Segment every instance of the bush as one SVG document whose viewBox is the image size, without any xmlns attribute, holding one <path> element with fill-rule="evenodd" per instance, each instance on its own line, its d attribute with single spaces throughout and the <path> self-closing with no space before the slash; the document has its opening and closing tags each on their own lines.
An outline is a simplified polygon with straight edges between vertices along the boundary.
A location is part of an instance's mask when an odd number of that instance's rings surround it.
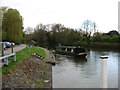
<svg viewBox="0 0 120 90">
<path fill-rule="evenodd" d="M 100 37 L 101 41 L 104 42 L 110 42 L 110 36 L 106 35 L 104 35 Z"/>
<path fill-rule="evenodd" d="M 113 35 L 112 37 L 111 35 L 110 42 L 113 43 L 118 43 L 118 36 Z"/>
<path fill-rule="evenodd" d="M 95 42 L 100 42 L 113 43 L 120 43 L 120 34 L 119 36 L 117 35 L 111 35 L 113 36 L 105 35 L 96 35 L 95 37 L 95 34 L 92 38 L 92 41 Z"/>
</svg>

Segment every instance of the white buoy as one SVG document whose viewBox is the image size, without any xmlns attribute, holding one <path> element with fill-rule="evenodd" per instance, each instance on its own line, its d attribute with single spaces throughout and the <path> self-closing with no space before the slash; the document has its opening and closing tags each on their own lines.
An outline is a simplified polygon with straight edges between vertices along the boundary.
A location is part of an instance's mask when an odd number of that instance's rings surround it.
<svg viewBox="0 0 120 90">
<path fill-rule="evenodd" d="M 100 56 L 101 59 L 107 59 L 109 57 L 107 56 Z"/>
<path fill-rule="evenodd" d="M 99 57 L 101 58 L 101 88 L 107 88 L 107 64 L 108 56 L 103 56 Z"/>
</svg>

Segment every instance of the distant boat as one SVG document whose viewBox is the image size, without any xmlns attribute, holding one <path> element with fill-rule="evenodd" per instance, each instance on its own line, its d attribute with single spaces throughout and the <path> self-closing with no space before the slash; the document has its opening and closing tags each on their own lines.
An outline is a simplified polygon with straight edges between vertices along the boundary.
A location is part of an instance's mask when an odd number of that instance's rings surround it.
<svg viewBox="0 0 120 90">
<path fill-rule="evenodd" d="M 87 55 L 85 49 L 83 47 L 79 46 L 59 46 L 57 47 L 56 48 L 56 53 L 66 55 L 70 55 L 80 57 L 85 57 Z"/>
</svg>

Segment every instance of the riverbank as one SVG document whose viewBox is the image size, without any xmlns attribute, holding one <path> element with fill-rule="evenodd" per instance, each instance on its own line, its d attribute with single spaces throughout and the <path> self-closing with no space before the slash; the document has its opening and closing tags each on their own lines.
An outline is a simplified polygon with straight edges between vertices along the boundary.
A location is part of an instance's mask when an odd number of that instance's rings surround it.
<svg viewBox="0 0 120 90">
<path fill-rule="evenodd" d="M 94 49 L 92 50 L 96 49 L 99 50 L 97 49 L 101 50 L 105 50 L 109 51 L 110 50 L 115 51 L 113 50 L 120 51 L 120 43 L 112 43 L 98 42 L 91 42 L 89 48 L 90 49 Z M 84 46 L 86 48 L 87 48 L 89 47 L 85 45 L 81 45 Z"/>
<path fill-rule="evenodd" d="M 45 76 L 43 84 L 43 87 L 41 88 L 52 88 L 52 64 L 55 64 L 56 60 L 54 54 L 50 51 L 44 48 L 40 47 L 40 48 L 44 50 L 46 54 L 46 57 L 44 58 L 45 66 L 46 66 L 45 69 Z"/>
<path fill-rule="evenodd" d="M 41 80 L 44 73 L 42 72 L 44 72 L 44 68 L 43 61 L 35 57 L 32 57 L 32 56 L 28 58 L 23 60 L 22 62 L 17 64 L 17 67 L 15 67 L 10 70 L 9 70 L 7 74 L 2 76 L 2 88 L 33 88 L 37 87 L 39 82 L 40 82 L 40 78 Z"/>
<path fill-rule="evenodd" d="M 46 57 L 45 52 L 44 50 L 35 46 L 31 47 L 33 48 L 29 48 L 27 47 L 20 51 L 16 53 L 16 62 L 13 62 L 8 65 L 9 66 L 5 66 L 1 68 L 0 69 L 0 74 L 3 73 L 1 74 L 6 74 L 7 72 L 8 71 L 14 67 L 17 67 L 17 63 L 20 63 L 21 62 L 26 58 L 30 57 L 33 53 L 37 53 L 42 56 L 45 57 Z M 11 57 L 7 59 L 13 60 L 13 57 Z"/>
<path fill-rule="evenodd" d="M 51 54 L 48 50 L 44 49 L 46 56 L 43 60 L 43 58 L 43 57 L 38 55 L 35 54 L 29 57 L 24 59 L 20 62 L 18 63 L 8 71 L 7 70 L 7 74 L 3 75 L 2 78 L 2 87 L 5 88 L 52 88 L 52 65 L 50 63 L 46 63 L 46 61 L 51 61 L 55 59 L 52 53 Z M 40 57 L 41 57 L 42 57 L 41 59 Z"/>
</svg>

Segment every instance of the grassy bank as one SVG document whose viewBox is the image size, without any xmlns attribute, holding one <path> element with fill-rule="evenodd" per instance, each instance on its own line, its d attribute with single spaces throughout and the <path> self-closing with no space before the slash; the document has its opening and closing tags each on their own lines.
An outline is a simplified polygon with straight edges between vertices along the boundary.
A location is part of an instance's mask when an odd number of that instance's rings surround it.
<svg viewBox="0 0 120 90">
<path fill-rule="evenodd" d="M 17 63 L 21 62 L 23 59 L 27 58 L 34 53 L 38 53 L 40 55 L 44 57 L 46 57 L 45 51 L 42 49 L 38 47 L 34 46 L 31 48 L 26 47 L 26 48 L 16 53 L 16 60 L 18 61 L 14 62 L 12 62 L 7 66 L 3 66 L 5 67 L 0 68 L 0 70 L 2 74 L 6 74 L 11 68 L 16 67 L 17 67 Z M 8 58 L 11 59 L 13 59 L 13 57 Z"/>
</svg>

